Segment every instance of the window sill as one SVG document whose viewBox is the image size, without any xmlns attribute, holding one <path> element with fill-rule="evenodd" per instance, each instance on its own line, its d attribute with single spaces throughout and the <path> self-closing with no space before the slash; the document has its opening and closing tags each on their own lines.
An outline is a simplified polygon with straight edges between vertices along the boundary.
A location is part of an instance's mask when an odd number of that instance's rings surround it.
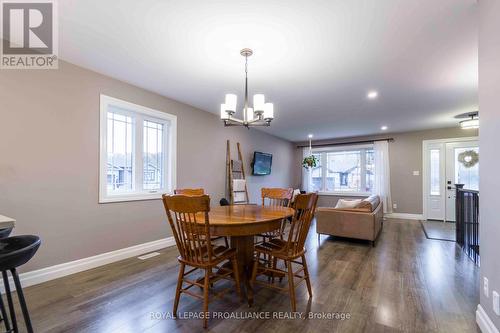
<svg viewBox="0 0 500 333">
<path fill-rule="evenodd" d="M 335 196 L 354 197 L 367 197 L 373 194 L 369 192 L 319 192 L 317 193 L 321 196 Z"/>
<path fill-rule="evenodd" d="M 117 195 L 112 195 L 99 198 L 99 203 L 109 203 L 124 202 L 135 201 L 156 200 L 161 199 L 163 194 L 167 192 L 161 191 L 154 193 L 136 193 Z"/>
</svg>

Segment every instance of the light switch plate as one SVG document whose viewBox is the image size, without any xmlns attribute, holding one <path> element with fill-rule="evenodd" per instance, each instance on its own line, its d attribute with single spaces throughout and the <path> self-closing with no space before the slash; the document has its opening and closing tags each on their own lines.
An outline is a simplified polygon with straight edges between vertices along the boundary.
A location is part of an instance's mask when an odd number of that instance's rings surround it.
<svg viewBox="0 0 500 333">
<path fill-rule="evenodd" d="M 493 302 L 493 309 L 496 315 L 500 316 L 500 299 L 499 294 L 495 291 L 494 290 L 492 294 Z"/>
<path fill-rule="evenodd" d="M 483 292 L 486 297 L 489 297 L 489 283 L 488 278 L 484 277 L 483 278 Z"/>
<path fill-rule="evenodd" d="M 397 209 L 397 204 L 395 203 L 393 203 L 393 209 Z"/>
<path fill-rule="evenodd" d="M 413 176 L 419 176 L 420 175 L 420 171 L 416 170 L 418 171 L 413 171 Z"/>
</svg>

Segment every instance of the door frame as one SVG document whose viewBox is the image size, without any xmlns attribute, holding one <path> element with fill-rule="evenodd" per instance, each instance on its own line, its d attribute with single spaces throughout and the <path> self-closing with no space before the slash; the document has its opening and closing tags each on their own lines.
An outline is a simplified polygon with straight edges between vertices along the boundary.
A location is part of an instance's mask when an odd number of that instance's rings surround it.
<svg viewBox="0 0 500 333">
<path fill-rule="evenodd" d="M 427 220 L 428 211 L 427 202 L 427 198 L 429 193 L 429 189 L 428 182 L 426 181 L 430 171 L 429 168 L 429 160 L 426 152 L 427 152 L 429 145 L 434 144 L 443 144 L 456 142 L 467 141 L 479 141 L 479 137 L 477 135 L 472 137 L 467 137 L 449 138 L 443 139 L 423 140 L 422 143 L 422 190 L 423 216 L 424 220 Z M 445 193 L 444 191 L 446 186 L 445 182 L 442 189 L 443 193 Z M 446 200 L 443 200 L 443 205 L 447 205 L 446 204 Z M 443 206 L 443 210 L 446 214 L 445 207 L 447 206 Z M 445 165 L 442 165 L 440 167 L 444 169 Z M 444 156 L 444 160 L 446 160 L 446 156 Z M 446 154 L 446 152 L 443 153 Z M 446 216 L 445 214 L 445 220 Z"/>
</svg>

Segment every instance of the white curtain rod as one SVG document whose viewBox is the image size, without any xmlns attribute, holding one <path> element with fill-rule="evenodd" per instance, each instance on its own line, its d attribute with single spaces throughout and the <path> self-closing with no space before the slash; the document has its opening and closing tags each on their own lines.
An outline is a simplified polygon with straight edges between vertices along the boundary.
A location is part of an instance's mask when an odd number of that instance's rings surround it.
<svg viewBox="0 0 500 333">
<path fill-rule="evenodd" d="M 347 145 L 366 144 L 373 143 L 379 141 L 386 141 L 390 142 L 394 141 L 394 138 L 385 138 L 383 139 L 364 140 L 362 141 L 354 141 L 335 143 L 314 144 L 310 145 L 314 148 L 315 147 L 323 147 L 334 146 Z M 300 145 L 297 145 L 297 148 L 300 148 L 309 147 L 309 144 L 305 144 Z"/>
</svg>

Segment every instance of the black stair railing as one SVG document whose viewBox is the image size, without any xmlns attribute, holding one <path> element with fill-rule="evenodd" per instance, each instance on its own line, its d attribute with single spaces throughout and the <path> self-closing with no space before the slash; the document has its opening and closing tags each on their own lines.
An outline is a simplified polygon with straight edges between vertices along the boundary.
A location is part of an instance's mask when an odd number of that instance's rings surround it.
<svg viewBox="0 0 500 333">
<path fill-rule="evenodd" d="M 480 264 L 479 241 L 479 191 L 464 189 L 464 184 L 456 184 L 456 241 L 466 254 L 478 265 Z"/>
</svg>

